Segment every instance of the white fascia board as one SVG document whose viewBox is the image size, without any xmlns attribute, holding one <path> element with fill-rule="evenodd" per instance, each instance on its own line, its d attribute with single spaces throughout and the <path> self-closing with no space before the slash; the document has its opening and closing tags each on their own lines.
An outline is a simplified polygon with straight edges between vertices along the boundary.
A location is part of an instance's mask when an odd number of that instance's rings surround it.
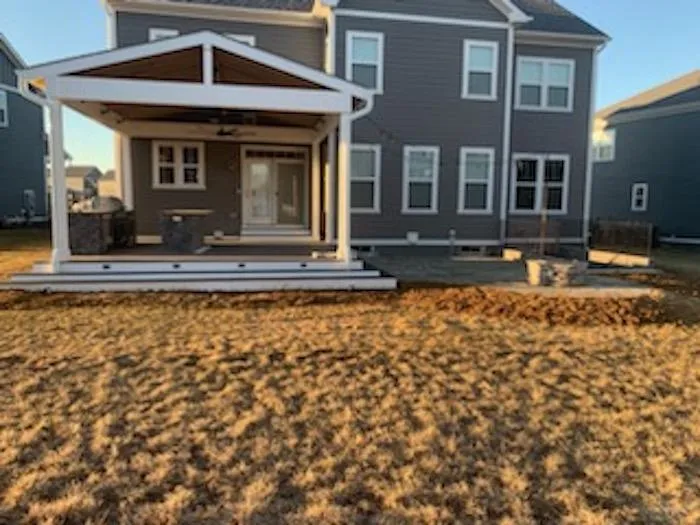
<svg viewBox="0 0 700 525">
<path fill-rule="evenodd" d="M 339 8 L 334 11 L 337 16 L 368 19 L 430 24 L 469 27 L 475 27 L 493 29 L 506 29 L 510 26 L 508 22 L 500 22 L 468 19 L 431 16 L 389 12 L 348 9 Z"/>
<path fill-rule="evenodd" d="M 313 142 L 317 136 L 313 129 L 301 129 L 278 127 L 254 126 L 222 126 L 227 128 L 235 129 L 236 135 L 229 137 L 218 136 L 217 132 L 222 129 L 221 125 L 211 124 L 181 123 L 169 123 L 154 121 L 127 121 L 120 126 L 120 131 L 133 138 L 148 138 L 157 137 L 165 139 L 184 139 L 215 140 L 263 143 L 308 144 Z"/>
<path fill-rule="evenodd" d="M 521 44 L 562 47 L 584 48 L 593 49 L 605 44 L 611 40 L 608 36 L 583 35 L 567 33 L 559 33 L 518 29 L 516 32 L 516 43 Z"/>
<path fill-rule="evenodd" d="M 200 32 L 159 40 L 138 45 L 115 49 L 36 66 L 17 72 L 22 80 L 31 80 L 59 76 L 134 60 L 142 59 L 195 47 L 208 45 L 230 53 L 322 86 L 349 94 L 367 101 L 372 97 L 371 92 L 356 85 L 299 63 L 242 43 L 210 31 L 200 31 Z"/>
<path fill-rule="evenodd" d="M 90 101 L 165 106 L 212 107 L 265 110 L 274 111 L 333 113 L 350 112 L 352 108 L 352 98 L 344 93 L 306 89 L 259 86 L 205 85 L 193 83 L 76 77 L 58 77 L 48 86 L 52 96 L 59 100 Z"/>
<path fill-rule="evenodd" d="M 511 0 L 490 0 L 490 3 L 497 9 L 505 15 L 511 23 L 526 23 L 532 21 L 532 17 L 528 15 L 514 4 Z"/>
</svg>

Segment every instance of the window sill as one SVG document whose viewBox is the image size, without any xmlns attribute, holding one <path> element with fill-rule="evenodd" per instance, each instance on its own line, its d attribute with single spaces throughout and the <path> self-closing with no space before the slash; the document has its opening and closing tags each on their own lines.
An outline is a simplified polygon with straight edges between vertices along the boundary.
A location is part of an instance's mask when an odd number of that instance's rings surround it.
<svg viewBox="0 0 700 525">
<path fill-rule="evenodd" d="M 573 108 L 556 108 L 533 106 L 525 106 L 519 105 L 515 107 L 515 110 L 520 111 L 534 112 L 549 113 L 569 114 L 573 113 Z"/>
<path fill-rule="evenodd" d="M 459 210 L 457 211 L 458 215 L 473 216 L 492 216 L 493 214 L 493 210 L 491 209 L 486 209 L 484 210 Z"/>
<path fill-rule="evenodd" d="M 350 210 L 351 214 L 358 215 L 377 215 L 381 214 L 381 210 L 377 209 L 365 209 L 360 208 L 356 209 L 352 209 Z"/>
<path fill-rule="evenodd" d="M 568 210 L 551 210 L 544 212 L 541 210 L 518 210 L 510 209 L 509 212 L 510 215 L 525 216 L 540 216 L 544 213 L 548 216 L 564 216 L 568 214 Z"/>
<path fill-rule="evenodd" d="M 498 102 L 498 96 L 488 96 L 474 95 L 470 95 L 462 92 L 461 99 L 466 100 L 484 102 Z"/>
<path fill-rule="evenodd" d="M 202 191 L 206 190 L 206 186 L 202 185 L 153 185 L 152 188 L 154 190 L 167 190 L 184 191 L 182 190 L 189 191 Z"/>
<path fill-rule="evenodd" d="M 436 215 L 438 214 L 438 210 L 418 210 L 406 209 L 402 209 L 401 213 L 404 215 Z"/>
</svg>

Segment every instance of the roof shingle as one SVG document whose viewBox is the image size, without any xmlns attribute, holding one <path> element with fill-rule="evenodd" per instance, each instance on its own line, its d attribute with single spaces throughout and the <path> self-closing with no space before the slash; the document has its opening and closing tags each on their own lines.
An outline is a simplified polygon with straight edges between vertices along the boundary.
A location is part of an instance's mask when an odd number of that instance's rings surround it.
<svg viewBox="0 0 700 525">
<path fill-rule="evenodd" d="M 309 11 L 313 8 L 314 0 L 171 0 L 171 1 L 183 3 L 192 3 L 227 6 L 250 8 L 267 9 L 293 11 Z"/>
<path fill-rule="evenodd" d="M 534 19 L 523 27 L 528 30 L 594 36 L 607 37 L 606 34 L 569 11 L 554 0 L 512 0 L 520 9 Z"/>
</svg>

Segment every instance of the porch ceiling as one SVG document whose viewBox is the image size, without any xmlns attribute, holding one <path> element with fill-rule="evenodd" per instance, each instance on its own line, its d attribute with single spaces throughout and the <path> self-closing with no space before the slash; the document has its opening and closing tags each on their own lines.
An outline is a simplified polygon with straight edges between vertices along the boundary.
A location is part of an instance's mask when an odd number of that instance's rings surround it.
<svg viewBox="0 0 700 525">
<path fill-rule="evenodd" d="M 224 126 L 261 126 L 284 127 L 313 128 L 323 121 L 325 114 L 276 112 L 247 110 L 243 111 L 215 108 L 196 108 L 177 106 L 159 106 L 137 105 L 114 103 L 101 104 L 101 111 L 107 111 L 115 115 L 120 119 L 137 122 L 146 121 L 168 123 L 187 123 L 208 124 Z"/>
</svg>

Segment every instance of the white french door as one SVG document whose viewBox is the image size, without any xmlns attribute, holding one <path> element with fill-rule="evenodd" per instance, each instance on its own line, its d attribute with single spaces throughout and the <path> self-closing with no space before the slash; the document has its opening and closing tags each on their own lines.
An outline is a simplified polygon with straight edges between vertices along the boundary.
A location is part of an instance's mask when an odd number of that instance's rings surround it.
<svg viewBox="0 0 700 525">
<path fill-rule="evenodd" d="M 242 152 L 243 228 L 254 228 L 267 227 L 283 230 L 291 228 L 301 229 L 308 227 L 308 192 L 307 187 L 308 161 L 306 148 L 298 148 L 246 147 Z"/>
</svg>

